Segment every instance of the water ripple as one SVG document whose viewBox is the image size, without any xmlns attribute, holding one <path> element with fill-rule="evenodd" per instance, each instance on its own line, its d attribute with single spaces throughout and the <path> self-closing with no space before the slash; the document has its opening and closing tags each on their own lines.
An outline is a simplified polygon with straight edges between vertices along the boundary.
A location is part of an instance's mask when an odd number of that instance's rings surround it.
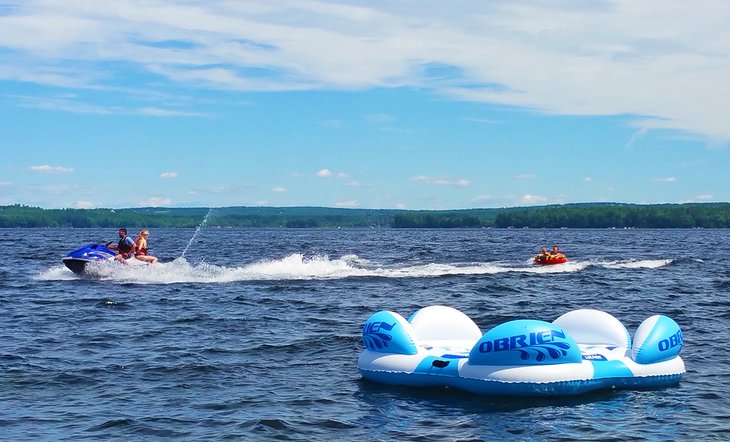
<svg viewBox="0 0 730 442">
<path fill-rule="evenodd" d="M 193 243 L 194 229 L 155 229 L 153 247 L 172 258 L 161 265 L 137 269 L 109 267 L 91 277 L 77 277 L 60 264 L 64 244 L 79 244 L 116 233 L 91 229 L 32 229 L 17 241 L 17 232 L 0 229 L 5 251 L 0 257 L 0 339 L 4 346 L 0 355 L 0 420 L 6 440 L 240 440 L 263 439 L 300 440 L 725 440 L 730 437 L 728 367 L 721 355 L 730 354 L 727 331 L 730 272 L 725 264 L 730 231 L 619 231 L 524 229 L 498 230 L 260 230 L 200 228 Z M 684 329 L 687 377 L 674 388 L 639 391 L 605 391 L 564 398 L 481 397 L 449 389 L 419 389 L 378 385 L 362 381 L 355 367 L 362 344 L 360 335 L 363 322 L 376 310 L 389 309 L 407 316 L 423 306 L 447 304 L 466 312 L 483 331 L 512 319 L 529 318 L 550 321 L 575 308 L 601 308 L 619 318 L 632 334 L 644 319 L 658 312 L 673 317 Z M 557 242 L 568 252 L 572 262 L 564 267 L 540 268 L 529 263 L 536 245 Z M 54 256 L 29 259 L 25 241 Z M 179 254 L 190 243 L 184 259 Z"/>
</svg>

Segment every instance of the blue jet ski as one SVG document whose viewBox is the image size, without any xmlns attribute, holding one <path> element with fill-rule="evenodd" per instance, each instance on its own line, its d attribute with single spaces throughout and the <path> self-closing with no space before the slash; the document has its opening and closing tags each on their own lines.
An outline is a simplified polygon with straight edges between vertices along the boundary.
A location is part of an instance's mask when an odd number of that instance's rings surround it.
<svg viewBox="0 0 730 442">
<path fill-rule="evenodd" d="M 73 272 L 79 274 L 83 273 L 88 263 L 101 262 L 108 262 L 113 261 L 117 252 L 108 248 L 108 244 L 91 243 L 69 253 L 66 256 L 62 258 L 62 262 Z"/>
</svg>

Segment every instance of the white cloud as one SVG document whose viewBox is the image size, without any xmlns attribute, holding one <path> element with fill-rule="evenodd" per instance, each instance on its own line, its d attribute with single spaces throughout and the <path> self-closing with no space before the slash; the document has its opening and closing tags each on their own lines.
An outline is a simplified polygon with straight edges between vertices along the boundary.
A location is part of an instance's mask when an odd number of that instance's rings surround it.
<svg viewBox="0 0 730 442">
<path fill-rule="evenodd" d="M 495 198 L 490 195 L 486 195 L 482 194 L 484 195 L 479 195 L 473 198 L 472 197 L 472 202 L 482 202 L 489 201 L 494 199 Z"/>
<path fill-rule="evenodd" d="M 27 0 L 0 18 L 0 45 L 5 51 L 0 64 L 0 80 L 26 82 L 75 88 L 112 89 L 126 74 L 108 70 L 111 62 L 156 74 L 141 89 L 152 90 L 164 80 L 188 86 L 257 91 L 277 91 L 389 87 L 425 89 L 459 99 L 510 105 L 555 115 L 634 115 L 636 130 L 668 129 L 686 131 L 713 139 L 730 140 L 730 128 L 724 117 L 730 113 L 727 84 L 730 73 L 730 29 L 727 25 L 730 3 L 716 0 L 667 0 L 583 2 L 473 2 L 460 0 L 405 10 L 397 1 L 359 4 L 254 0 L 245 2 L 102 0 L 91 2 L 51 2 Z M 147 115 L 197 115 L 193 112 L 142 108 Z M 100 113 L 115 110 L 77 103 L 67 110 Z M 265 75 L 247 75 L 253 69 Z M 626 147 L 637 141 L 634 135 Z"/>
<path fill-rule="evenodd" d="M 462 120 L 467 121 L 492 125 L 498 125 L 505 124 L 505 121 L 493 119 L 483 118 L 465 118 Z"/>
<path fill-rule="evenodd" d="M 360 188 L 370 188 L 374 187 L 374 186 L 370 184 L 366 184 L 356 180 L 351 180 L 353 181 L 349 181 L 346 185 L 347 187 Z"/>
<path fill-rule="evenodd" d="M 696 196 L 695 199 L 699 201 L 710 201 L 714 199 L 714 196 L 711 194 L 700 194 Z"/>
<path fill-rule="evenodd" d="M 145 199 L 138 202 L 138 206 L 153 207 L 168 206 L 172 204 L 172 200 L 170 198 L 158 197 L 150 197 Z"/>
<path fill-rule="evenodd" d="M 342 172 L 338 172 L 336 173 L 331 170 L 327 168 L 323 168 L 316 173 L 316 176 L 326 178 L 334 177 L 339 178 L 347 178 L 349 174 Z"/>
<path fill-rule="evenodd" d="M 176 172 L 164 172 L 160 174 L 161 179 L 162 178 L 176 178 L 178 177 L 178 173 Z"/>
<path fill-rule="evenodd" d="M 631 137 L 624 147 L 626 149 L 631 149 L 635 145 L 637 141 L 641 138 L 647 133 L 649 129 L 645 127 L 644 127 L 635 132 Z"/>
<path fill-rule="evenodd" d="M 92 201 L 86 200 L 79 200 L 74 203 L 74 207 L 82 209 L 86 209 L 95 207 L 95 205 Z"/>
<path fill-rule="evenodd" d="M 150 107 L 146 108 L 142 108 L 138 110 L 138 113 L 142 115 L 162 117 L 209 117 L 210 115 L 204 113 L 183 111 L 178 110 L 155 108 Z"/>
<path fill-rule="evenodd" d="M 121 109 L 117 107 L 102 106 L 81 102 L 77 99 L 73 97 L 44 97 L 14 96 L 13 98 L 17 101 L 17 105 L 21 107 L 39 109 L 51 111 L 58 111 L 79 114 L 106 115 L 117 113 L 122 113 Z M 0 78 L 4 77 L 0 73 Z"/>
<path fill-rule="evenodd" d="M 664 178 L 653 178 L 652 181 L 654 182 L 669 183 L 676 182 L 676 178 L 674 177 L 668 177 Z"/>
<path fill-rule="evenodd" d="M 593 181 L 592 180 L 592 177 L 588 176 L 584 178 L 584 181 L 589 182 Z"/>
<path fill-rule="evenodd" d="M 272 188 L 271 191 L 277 193 L 283 193 L 287 191 L 287 189 L 283 187 L 279 186 Z"/>
<path fill-rule="evenodd" d="M 349 200 L 347 201 L 337 202 L 335 205 L 338 207 L 356 207 L 358 204 L 356 200 Z"/>
<path fill-rule="evenodd" d="M 156 108 L 154 107 L 132 108 L 126 108 L 118 106 L 105 106 L 83 102 L 77 95 L 46 96 L 40 97 L 13 95 L 7 96 L 14 100 L 17 106 L 27 108 L 31 108 L 52 111 L 58 111 L 79 114 L 102 115 L 110 115 L 114 114 L 123 115 L 137 115 L 159 117 L 211 117 L 210 114 L 180 110 Z M 3 78 L 2 72 L 0 64 L 0 79 Z M 69 85 L 64 85 L 67 87 L 74 87 Z"/>
<path fill-rule="evenodd" d="M 436 177 L 423 175 L 412 177 L 412 180 L 417 181 L 423 182 L 429 184 L 462 187 L 468 187 L 470 184 L 469 180 L 461 178 L 440 177 Z"/>
<path fill-rule="evenodd" d="M 519 200 L 521 204 L 527 205 L 544 204 L 550 200 L 546 197 L 537 195 L 525 194 Z"/>
<path fill-rule="evenodd" d="M 67 167 L 61 166 L 41 165 L 36 166 L 32 166 L 28 168 L 33 171 L 52 173 L 71 173 L 75 171 L 75 169 Z"/>
</svg>

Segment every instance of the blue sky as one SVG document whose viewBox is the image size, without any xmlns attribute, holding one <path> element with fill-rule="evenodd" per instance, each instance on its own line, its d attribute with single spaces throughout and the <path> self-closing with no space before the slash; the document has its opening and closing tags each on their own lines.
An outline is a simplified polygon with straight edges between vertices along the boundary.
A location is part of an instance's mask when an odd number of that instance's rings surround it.
<svg viewBox="0 0 730 442">
<path fill-rule="evenodd" d="M 584 202 L 668 203 L 730 201 L 730 3 L 723 1 L 470 1 L 344 1 L 268 0 L 235 1 L 97 0 L 0 0 L 0 205 L 17 203 L 48 208 L 136 207 L 140 206 L 213 207 L 245 205 L 428 209 L 522 206 Z"/>
</svg>

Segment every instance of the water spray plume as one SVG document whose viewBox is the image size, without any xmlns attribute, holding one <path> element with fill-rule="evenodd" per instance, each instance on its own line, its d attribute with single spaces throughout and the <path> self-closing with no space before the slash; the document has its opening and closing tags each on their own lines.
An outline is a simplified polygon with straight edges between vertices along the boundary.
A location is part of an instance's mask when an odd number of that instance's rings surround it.
<svg viewBox="0 0 730 442">
<path fill-rule="evenodd" d="M 197 226 L 193 235 L 184 249 L 182 253 L 181 258 L 184 258 L 187 251 L 195 239 L 198 233 L 202 227 L 206 224 L 208 219 L 212 213 L 213 212 L 213 208 L 209 208 L 208 212 L 204 217 L 201 223 Z"/>
</svg>

